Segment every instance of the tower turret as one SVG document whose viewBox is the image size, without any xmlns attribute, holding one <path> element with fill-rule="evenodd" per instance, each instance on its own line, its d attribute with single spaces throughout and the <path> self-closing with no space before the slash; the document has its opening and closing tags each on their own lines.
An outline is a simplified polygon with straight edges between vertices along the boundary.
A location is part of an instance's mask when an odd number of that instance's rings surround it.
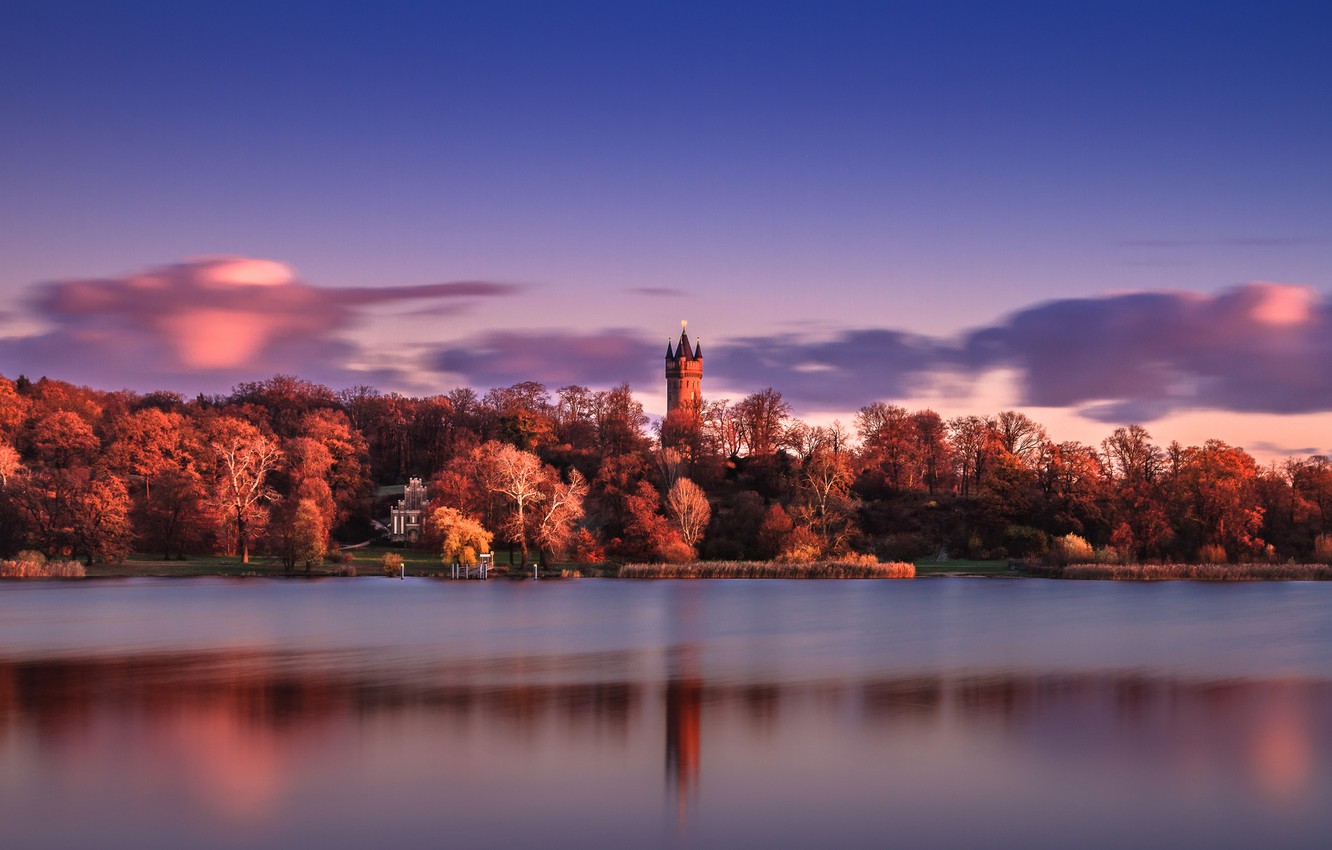
<svg viewBox="0 0 1332 850">
<path fill-rule="evenodd" d="M 665 362 L 665 372 L 667 387 L 667 414 L 687 410 L 697 415 L 701 410 L 701 382 L 703 367 L 701 344 L 691 346 L 687 333 L 686 322 L 682 322 L 682 331 L 674 350 L 669 340 Z"/>
</svg>

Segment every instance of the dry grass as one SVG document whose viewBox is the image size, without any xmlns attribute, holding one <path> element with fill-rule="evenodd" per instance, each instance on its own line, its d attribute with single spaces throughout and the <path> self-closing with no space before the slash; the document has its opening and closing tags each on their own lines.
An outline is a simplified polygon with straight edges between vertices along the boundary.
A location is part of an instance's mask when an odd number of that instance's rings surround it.
<svg viewBox="0 0 1332 850">
<path fill-rule="evenodd" d="M 16 561 L 6 560 L 0 562 L 0 578 L 83 578 L 86 574 L 84 565 L 76 561 L 49 561 L 22 560 Z"/>
<path fill-rule="evenodd" d="M 1265 564 L 1261 563 L 1233 564 L 1206 563 L 1202 564 L 1139 564 L 1129 565 L 1107 564 L 1079 564 L 1066 566 L 1062 572 L 1063 578 L 1141 581 L 1172 580 L 1216 581 L 1331 580 L 1332 566 L 1321 564 Z"/>
<path fill-rule="evenodd" d="M 915 578 L 915 566 L 909 563 L 895 562 L 888 563 L 840 562 L 836 561 L 801 563 L 751 562 L 728 561 L 724 562 L 698 562 L 690 564 L 625 564 L 619 571 L 620 578 L 665 578 L 676 579 L 699 578 L 719 578 L 828 579 Z"/>
</svg>

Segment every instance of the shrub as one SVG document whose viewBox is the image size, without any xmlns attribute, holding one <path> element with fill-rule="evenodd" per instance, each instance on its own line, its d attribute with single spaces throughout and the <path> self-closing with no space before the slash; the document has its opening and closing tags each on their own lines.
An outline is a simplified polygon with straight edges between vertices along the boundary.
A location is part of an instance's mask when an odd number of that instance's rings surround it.
<svg viewBox="0 0 1332 850">
<path fill-rule="evenodd" d="M 32 560 L 12 560 L 0 561 L 0 577 L 9 578 L 82 578 L 87 575 L 84 565 L 76 561 L 46 561 L 44 557 L 40 561 Z"/>
<path fill-rule="evenodd" d="M 1066 567 L 1062 574 L 1064 578 L 1144 581 L 1167 580 L 1227 581 L 1314 580 L 1332 580 L 1332 566 L 1321 564 L 1286 564 L 1252 563 L 1231 565 L 1213 564 L 1081 564 Z"/>
<path fill-rule="evenodd" d="M 783 563 L 797 564 L 810 563 L 818 558 L 823 548 L 823 542 L 807 526 L 796 526 L 792 532 L 788 535 L 785 547 L 778 556 L 777 560 Z"/>
<path fill-rule="evenodd" d="M 698 562 L 687 564 L 625 564 L 619 571 L 620 578 L 757 578 L 798 579 L 834 578 L 853 579 L 876 578 L 915 578 L 915 564 L 900 562 L 887 563 L 869 562 L 858 556 L 854 562 L 828 561 L 797 563 L 764 562 L 756 561 Z"/>
<path fill-rule="evenodd" d="M 1078 535 L 1070 533 L 1064 536 L 1055 538 L 1051 543 L 1048 556 L 1052 563 L 1059 566 L 1092 562 L 1095 555 L 1093 548 L 1085 539 Z"/>
<path fill-rule="evenodd" d="M 1114 546 L 1096 547 L 1091 563 L 1117 564 L 1122 564 L 1128 561 Z"/>
<path fill-rule="evenodd" d="M 390 552 L 384 554 L 379 561 L 384 575 L 391 577 L 397 577 L 401 575 L 404 562 L 402 556 L 396 553 Z"/>
<path fill-rule="evenodd" d="M 666 563 L 681 564 L 694 560 L 697 556 L 693 547 L 677 536 L 672 536 L 657 547 L 656 555 Z"/>
<path fill-rule="evenodd" d="M 1332 564 L 1332 535 L 1326 534 L 1319 534 L 1315 540 L 1314 555 L 1314 560 L 1319 563 Z"/>
<path fill-rule="evenodd" d="M 604 562 L 605 558 L 604 548 L 586 528 L 580 528 L 574 535 L 572 543 L 572 560 L 578 564 L 596 564 Z"/>
<path fill-rule="evenodd" d="M 1215 544 L 1205 544 L 1199 548 L 1199 562 L 1205 564 L 1225 564 L 1229 560 L 1226 551 L 1222 546 Z"/>
<path fill-rule="evenodd" d="M 1010 525 L 1005 529 L 1004 536 L 1007 553 L 1015 557 L 1023 557 L 1029 555 L 1040 555 L 1045 553 L 1049 545 L 1049 539 L 1045 532 L 1033 527 L 1024 525 Z"/>
<path fill-rule="evenodd" d="M 920 537 L 912 533 L 901 532 L 887 535 L 878 542 L 875 548 L 877 555 L 885 561 L 912 561 L 930 554 L 930 547 L 923 542 Z"/>
</svg>

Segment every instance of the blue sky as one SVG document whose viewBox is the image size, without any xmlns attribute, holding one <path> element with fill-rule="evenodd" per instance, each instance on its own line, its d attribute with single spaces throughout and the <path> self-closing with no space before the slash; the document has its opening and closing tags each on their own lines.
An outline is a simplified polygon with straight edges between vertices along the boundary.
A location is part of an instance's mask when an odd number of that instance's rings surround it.
<svg viewBox="0 0 1332 850">
<path fill-rule="evenodd" d="M 579 340 L 580 361 L 534 377 L 552 382 L 632 380 L 650 406 L 658 404 L 657 365 L 617 367 L 640 350 L 656 353 L 685 317 L 711 353 L 705 392 L 736 397 L 773 382 L 809 416 L 845 414 L 876 396 L 961 410 L 1027 403 L 1080 439 L 1121 416 L 1151 420 L 1160 437 L 1190 439 L 1189 415 L 1213 423 L 1214 436 L 1296 449 L 1326 446 L 1332 392 L 1312 376 L 1259 403 L 1236 400 L 1250 387 L 1281 384 L 1295 355 L 1319 358 L 1332 264 L 1332 52 L 1325 48 L 1332 12 L 1319 3 L 427 3 L 67 2 L 7 3 L 0 16 L 0 293 L 0 373 L 41 372 L 80 381 L 212 390 L 277 369 L 420 392 L 549 368 L 532 354 L 555 341 Z M 196 289 L 180 263 L 216 255 L 279 261 L 313 289 L 386 289 L 292 335 L 271 318 L 243 360 L 202 368 L 171 343 Z M 1161 302 L 1122 299 L 1143 291 L 1238 303 L 1310 301 L 1299 321 L 1255 326 L 1188 317 L 1197 346 L 1147 361 L 1150 380 L 1117 382 L 1098 370 L 1054 375 L 1060 385 L 1091 383 L 1090 390 L 1050 394 L 1030 384 L 1061 361 L 1088 363 L 1078 333 L 1034 333 L 1054 346 L 977 358 L 971 334 L 1010 330 L 1014 322 L 1114 313 L 1125 337 L 1102 330 L 1101 353 L 1183 330 L 1132 310 L 1156 310 Z M 126 320 L 127 309 L 65 311 L 60 286 L 91 279 L 114 281 L 166 266 L 171 316 Z M 465 280 L 500 285 L 488 294 L 404 298 L 404 288 Z M 223 305 L 208 316 L 224 324 L 255 314 Z M 1258 280 L 1300 286 L 1300 291 L 1236 289 Z M 1255 358 L 1275 374 L 1235 373 Z M 866 332 L 901 334 L 888 349 Z M 117 357 L 87 357 L 100 346 L 117 346 Z M 122 345 L 131 333 L 160 345 Z"/>
</svg>

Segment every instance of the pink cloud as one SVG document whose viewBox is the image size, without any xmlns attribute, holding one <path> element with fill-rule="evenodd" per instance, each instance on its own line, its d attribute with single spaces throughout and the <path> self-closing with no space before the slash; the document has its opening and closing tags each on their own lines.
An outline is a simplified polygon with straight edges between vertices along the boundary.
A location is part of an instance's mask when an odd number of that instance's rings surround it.
<svg viewBox="0 0 1332 850">
<path fill-rule="evenodd" d="M 21 369 L 93 383 L 120 385 L 153 381 L 152 387 L 183 386 L 188 389 L 283 372 L 298 372 L 304 376 L 337 375 L 355 352 L 338 335 L 363 320 L 363 308 L 400 301 L 447 302 L 455 305 L 516 292 L 515 286 L 480 281 L 406 286 L 339 288 L 321 287 L 302 281 L 288 265 L 270 260 L 240 257 L 208 257 L 119 277 L 57 281 L 39 285 L 31 304 L 36 314 L 54 328 L 38 336 L 0 341 L 0 349 Z"/>
</svg>

